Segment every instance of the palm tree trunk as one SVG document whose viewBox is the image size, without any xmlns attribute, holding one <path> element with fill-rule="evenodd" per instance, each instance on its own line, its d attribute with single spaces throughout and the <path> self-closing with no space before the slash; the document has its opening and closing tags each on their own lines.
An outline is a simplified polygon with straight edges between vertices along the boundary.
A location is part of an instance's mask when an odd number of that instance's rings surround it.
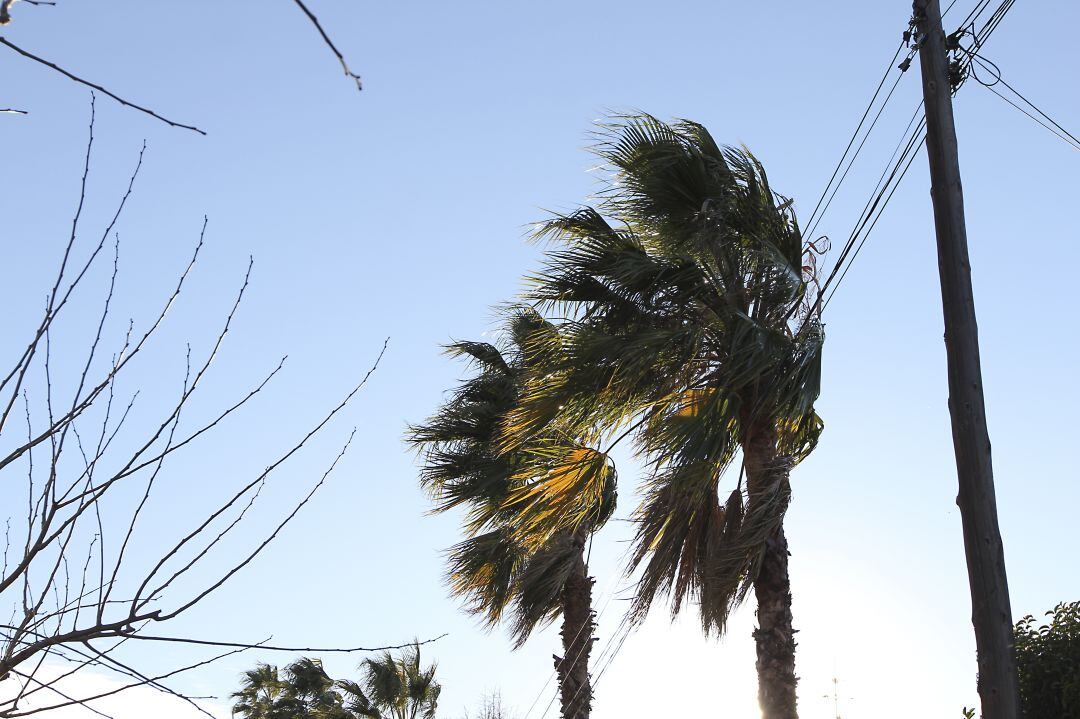
<svg viewBox="0 0 1080 719">
<path fill-rule="evenodd" d="M 593 640 L 592 586 L 594 581 L 588 574 L 584 551 L 587 535 L 585 531 L 579 530 L 572 540 L 576 550 L 572 571 L 563 588 L 561 601 L 563 622 L 561 632 L 563 651 L 563 657 L 555 657 L 555 666 L 560 687 L 561 715 L 563 719 L 588 719 L 591 710 L 592 690 L 589 672 L 589 661 Z"/>
<path fill-rule="evenodd" d="M 790 580 L 788 570 L 788 547 L 782 524 L 782 515 L 788 499 L 789 462 L 777 454 L 775 430 L 769 429 L 751 433 L 743 448 L 744 452 L 750 515 L 779 518 L 768 531 L 763 554 L 753 586 L 758 604 L 757 616 L 758 626 L 754 633 L 757 655 L 757 669 L 759 681 L 759 698 L 763 719 L 797 719 L 794 629 L 792 623 Z M 781 502 L 784 506 L 769 508 L 761 506 L 767 502 Z"/>
</svg>

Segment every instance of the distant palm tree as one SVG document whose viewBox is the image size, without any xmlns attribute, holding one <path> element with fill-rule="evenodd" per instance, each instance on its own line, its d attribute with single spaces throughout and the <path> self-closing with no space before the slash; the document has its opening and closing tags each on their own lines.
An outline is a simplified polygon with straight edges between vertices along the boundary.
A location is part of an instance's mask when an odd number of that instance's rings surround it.
<svg viewBox="0 0 1080 719">
<path fill-rule="evenodd" d="M 249 719 L 274 719 L 275 705 L 285 694 L 286 684 L 280 677 L 277 667 L 260 663 L 257 667 L 244 673 L 242 689 L 231 696 L 236 700 L 232 710 L 233 715 L 238 714 Z"/>
<path fill-rule="evenodd" d="M 276 666 L 261 664 L 245 673 L 241 690 L 231 696 L 236 700 L 232 714 L 252 719 L 433 719 L 441 688 L 434 678 L 435 664 L 424 668 L 421 663 L 419 644 L 414 644 L 396 657 L 389 652 L 366 660 L 360 666 L 362 677 L 360 682 L 331 680 L 318 660 L 302 658 L 287 666 L 282 677 Z"/>
<path fill-rule="evenodd" d="M 419 643 L 413 645 L 397 657 L 386 651 L 376 658 L 365 660 L 361 665 L 362 678 L 360 682 L 338 681 L 336 685 L 343 695 L 345 707 L 356 717 L 364 717 L 370 719 L 434 719 L 441 687 L 434 677 L 436 669 L 435 663 L 423 668 Z"/>
<path fill-rule="evenodd" d="M 530 309 L 518 309 L 510 314 L 505 348 L 482 342 L 458 342 L 447 347 L 451 355 L 469 357 L 478 372 L 462 383 L 428 423 L 410 428 L 409 439 L 422 453 L 421 483 L 434 496 L 438 513 L 460 507 L 466 509 L 465 540 L 450 549 L 448 577 L 451 591 L 467 600 L 469 609 L 492 627 L 510 613 L 510 629 L 516 645 L 522 645 L 535 629 L 561 616 L 562 657 L 555 657 L 563 719 L 588 719 L 592 698 L 588 666 L 593 641 L 592 582 L 586 563 L 585 548 L 588 538 L 604 524 L 614 510 L 616 474 L 607 456 L 589 446 L 590 432 L 572 434 L 536 432 L 527 444 L 509 448 L 500 444 L 505 419 L 516 406 L 522 380 L 543 357 L 531 355 L 527 346 L 544 343 L 539 338 L 557 334 L 557 329 Z"/>
<path fill-rule="evenodd" d="M 244 673 L 243 688 L 231 696 L 236 700 L 232 710 L 233 714 L 242 716 L 246 719 L 352 719 L 353 715 L 344 709 L 341 697 L 334 689 L 335 683 L 329 677 L 318 660 L 303 658 L 289 665 L 282 676 L 277 667 L 261 663 L 254 669 Z"/>
<path fill-rule="evenodd" d="M 790 498 L 789 471 L 815 447 L 822 425 L 812 406 L 819 392 L 822 328 L 813 301 L 815 263 L 787 200 L 771 190 L 761 165 L 748 151 L 719 147 L 702 125 L 683 121 L 671 126 L 644 114 L 620 119 L 604 135 L 596 153 L 617 172 L 598 209 L 588 207 L 545 223 L 538 235 L 558 241 L 528 296 L 541 309 L 567 317 L 556 333 L 534 338 L 529 353 L 546 360 L 534 365 L 504 426 L 504 445 L 526 444 L 537 435 L 621 430 L 635 438 L 651 469 L 644 499 L 636 514 L 638 528 L 631 566 L 642 570 L 632 611 L 640 620 L 658 597 L 669 596 L 676 614 L 687 600 L 696 600 L 705 632 L 723 631 L 731 612 L 753 588 L 758 601 L 757 662 L 760 701 L 766 719 L 794 719 L 796 683 L 787 542 L 781 525 Z M 745 476 L 723 501 L 719 479 L 741 450 Z"/>
</svg>

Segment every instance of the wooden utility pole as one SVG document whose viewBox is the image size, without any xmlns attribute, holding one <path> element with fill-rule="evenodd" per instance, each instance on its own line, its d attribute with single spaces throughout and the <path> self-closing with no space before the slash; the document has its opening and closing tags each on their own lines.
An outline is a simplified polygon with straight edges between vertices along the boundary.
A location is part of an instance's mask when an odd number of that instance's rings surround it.
<svg viewBox="0 0 1080 719">
<path fill-rule="evenodd" d="M 984 719 L 1020 719 L 1018 681 L 1015 665 L 1011 610 L 1003 548 L 999 527 L 982 384 L 977 325 L 971 279 L 946 42 L 938 0 L 914 0 L 927 127 L 927 140 L 943 308 L 948 371 L 949 405 L 959 485 L 957 501 L 961 514 L 978 657 L 978 687 Z"/>
</svg>

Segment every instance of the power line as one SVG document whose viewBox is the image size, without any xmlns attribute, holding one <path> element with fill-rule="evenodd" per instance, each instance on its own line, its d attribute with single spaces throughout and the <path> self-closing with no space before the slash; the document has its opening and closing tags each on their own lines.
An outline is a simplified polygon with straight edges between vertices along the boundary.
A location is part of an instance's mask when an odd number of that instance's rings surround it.
<svg viewBox="0 0 1080 719">
<path fill-rule="evenodd" d="M 974 22 L 966 19 L 958 33 L 972 35 L 973 43 L 971 48 L 958 48 L 967 55 L 961 66 L 962 71 L 961 82 L 968 77 L 972 77 L 1000 98 L 1073 147 L 1080 149 L 1080 140 L 1031 101 L 1003 78 L 1000 68 L 993 62 L 978 53 L 982 46 L 1015 4 L 1015 0 L 1004 0 L 993 13 L 980 32 L 974 32 Z M 1045 120 L 1045 123 L 992 87 L 1000 83 L 1009 89 L 1013 94 Z M 975 69 L 976 63 L 994 75 L 994 81 L 989 83 L 982 81 Z M 988 0 L 983 0 L 980 4 L 984 8 Z"/>
<path fill-rule="evenodd" d="M 875 91 L 818 201 L 807 222 L 808 228 L 805 234 L 811 236 L 824 215 L 885 108 L 907 68 L 908 63 L 915 53 L 914 49 L 909 51 L 904 61 L 898 66 L 901 72 L 887 94 L 876 114 L 838 181 L 837 176 L 875 103 L 904 46 L 908 44 L 910 35 L 906 33 L 886 67 L 885 72 L 878 84 Z M 980 4 L 963 21 L 962 26 L 966 26 L 983 11 L 990 0 L 981 0 Z M 944 17 L 953 7 L 958 0 L 952 0 L 943 13 Z"/>
<path fill-rule="evenodd" d="M 819 208 L 824 215 L 822 205 L 845 161 L 876 101 L 897 59 L 904 48 L 905 42 L 901 41 L 889 62 L 883 75 L 877 86 L 871 99 L 861 117 L 859 122 L 848 143 L 829 180 L 807 222 L 808 227 L 816 227 L 820 219 Z M 806 234 L 812 235 L 813 230 L 809 229 Z M 838 188 L 840 183 L 836 183 Z"/>
<path fill-rule="evenodd" d="M 596 675 L 590 682 L 590 688 L 594 690 L 598 685 L 604 673 L 621 649 L 633 628 L 633 623 L 631 619 L 631 612 L 627 611 L 623 616 L 616 630 L 610 635 L 605 647 L 597 658 L 595 664 L 598 668 Z M 557 696 L 552 697 L 539 719 L 545 719 L 552 707 Z M 577 689 L 570 703 L 575 702 L 583 689 L 584 685 Z"/>
<path fill-rule="evenodd" d="M 1000 68 L 993 62 L 975 52 L 970 52 L 971 57 L 974 63 L 991 72 L 994 76 L 993 82 L 987 82 L 980 78 L 974 69 L 975 65 L 971 65 L 971 75 L 978 83 L 1021 112 L 1038 124 L 1076 149 L 1080 149 L 1080 140 L 1031 101 L 1003 78 Z M 993 88 L 999 83 L 1010 90 L 1018 98 L 1041 116 L 1043 121 Z"/>
<path fill-rule="evenodd" d="M 606 593 L 607 597 L 595 619 L 596 624 L 602 618 L 613 598 L 618 592 L 617 585 L 621 575 L 617 573 L 613 573 L 601 595 L 602 598 Z M 533 700 L 522 719 L 528 719 L 557 672 L 557 667 L 549 673 L 542 687 Z M 587 626 L 591 626 L 592 622 L 586 622 L 580 626 L 570 646 L 574 646 Z M 583 653 L 584 646 L 571 661 L 570 669 L 573 669 Z M 546 715 L 559 692 L 556 692 L 541 718 Z"/>
<path fill-rule="evenodd" d="M 898 147 L 903 146 L 903 151 L 895 162 L 890 161 L 882 175 L 887 177 L 883 185 L 879 178 L 879 185 L 868 199 L 837 261 L 821 289 L 822 302 L 821 311 L 825 309 L 852 265 L 884 211 L 925 138 L 925 120 L 921 120 L 914 130 L 901 139 Z M 833 292 L 827 293 L 831 286 Z"/>
<path fill-rule="evenodd" d="M 923 127 L 925 119 L 921 115 L 924 103 L 920 101 L 904 129 L 901 137 L 893 151 L 874 188 L 873 194 L 876 194 L 880 189 L 888 174 L 889 170 L 905 142 L 905 138 L 908 138 L 913 125 L 919 120 L 920 127 Z M 868 207 L 864 207 L 865 212 Z"/>
<path fill-rule="evenodd" d="M 889 201 L 903 179 L 926 139 L 924 130 L 925 120 L 920 124 L 920 129 L 916 131 L 916 135 L 920 135 L 918 142 L 914 144 L 915 134 L 904 151 L 909 155 L 898 175 L 895 174 L 900 162 L 904 162 L 904 154 L 894 168 L 895 182 L 890 178 L 892 186 L 881 205 L 879 210 L 873 220 L 866 228 L 865 232 L 852 253 L 850 259 L 837 279 L 832 292 L 825 300 L 822 307 L 822 312 L 835 294 L 841 283 L 846 276 L 857 256 L 863 247 L 884 211 Z M 883 187 L 882 192 L 887 188 Z"/>
<path fill-rule="evenodd" d="M 980 2 L 970 11 L 968 15 L 960 24 L 961 28 L 970 26 L 985 10 L 991 0 L 980 0 Z M 944 17 L 947 12 L 942 15 Z"/>
<path fill-rule="evenodd" d="M 889 90 L 862 138 L 858 146 L 848 162 L 846 167 L 833 188 L 832 191 L 816 219 L 812 216 L 812 223 L 805 234 L 812 237 L 817 227 L 825 213 L 835 197 L 840 187 L 846 178 L 858 156 L 889 102 L 904 75 L 904 71 L 900 72 Z M 871 108 L 876 97 L 876 94 L 867 110 Z M 898 55 L 893 57 L 893 63 Z M 834 171 L 833 178 L 837 175 Z M 843 157 L 840 162 L 843 164 Z"/>
<path fill-rule="evenodd" d="M 1080 150 L 1080 142 L 1070 133 L 1066 130 L 1059 131 L 1041 120 L 1010 99 L 993 88 L 992 86 L 986 85 L 988 90 L 1050 132 L 1074 149 Z M 1051 119 L 1050 121 L 1054 126 L 1061 127 Z M 1042 112 L 1035 108 L 1041 115 Z"/>
<path fill-rule="evenodd" d="M 825 307 L 835 294 L 836 288 L 825 298 L 826 292 L 835 280 L 838 286 L 850 267 L 851 263 L 869 236 L 869 232 L 877 222 L 876 218 L 871 221 L 876 210 L 878 219 L 890 200 L 897 184 L 906 172 L 906 167 L 911 165 L 909 156 L 914 156 L 913 150 L 917 140 L 920 147 L 922 141 L 920 137 L 925 127 L 925 118 L 921 119 L 912 131 L 912 125 L 922 109 L 922 103 L 920 102 L 899 141 L 861 212 L 830 273 L 820 288 L 819 297 L 824 299 L 821 309 Z M 902 146 L 904 150 L 897 159 L 897 154 Z"/>
<path fill-rule="evenodd" d="M 855 223 L 855 227 L 851 233 L 829 275 L 819 291 L 820 312 L 830 302 L 874 228 L 925 140 L 925 116 L 914 131 L 909 131 L 913 122 L 909 121 L 898 147 L 903 146 L 904 150 L 897 159 L 895 150 L 882 176 L 887 178 L 883 185 L 880 179 Z M 960 83 L 967 76 L 974 54 L 989 38 L 1015 3 L 1015 0 L 1003 0 L 980 30 L 976 32 L 967 28 L 973 28 L 978 20 L 989 6 L 989 0 L 981 0 L 964 20 L 956 34 L 970 34 L 973 38 L 973 50 L 966 50 L 968 57 L 959 63 Z M 912 119 L 916 118 L 922 108 L 921 102 Z M 832 292 L 826 296 L 826 292 L 832 284 Z"/>
</svg>

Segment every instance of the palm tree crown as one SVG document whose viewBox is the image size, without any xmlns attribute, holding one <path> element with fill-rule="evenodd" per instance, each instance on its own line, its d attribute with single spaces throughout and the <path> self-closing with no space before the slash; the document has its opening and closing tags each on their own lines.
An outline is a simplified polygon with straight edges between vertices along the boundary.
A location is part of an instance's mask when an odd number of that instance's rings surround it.
<svg viewBox="0 0 1080 719">
<path fill-rule="evenodd" d="M 465 380 L 427 423 L 410 428 L 409 440 L 422 451 L 421 483 L 436 500 L 435 512 L 465 507 L 467 538 L 450 549 L 448 579 L 452 592 L 466 599 L 469 610 L 494 626 L 510 611 L 512 637 L 520 646 L 536 628 L 555 619 L 561 613 L 561 593 L 586 535 L 599 529 L 615 510 L 615 470 L 606 456 L 583 443 L 590 433 L 536 432 L 528 444 L 508 449 L 499 443 L 505 418 L 516 407 L 521 380 L 537 360 L 523 348 L 558 330 L 531 310 L 518 308 L 509 316 L 506 348 L 479 342 L 457 342 L 448 347 L 449 354 L 470 358 L 477 374 Z"/>
<path fill-rule="evenodd" d="M 650 471 L 640 509 L 632 565 L 643 569 L 633 609 L 642 618 L 656 598 L 670 594 L 674 613 L 689 599 L 697 600 L 705 630 L 723 630 L 730 611 L 750 589 L 766 539 L 779 528 L 789 497 L 787 470 L 812 450 L 822 426 L 812 407 L 819 390 L 822 327 L 812 304 L 814 266 L 788 201 L 771 190 L 762 166 L 748 151 L 719 147 L 702 126 L 684 121 L 670 126 L 644 114 L 622 119 L 604 134 L 596 152 L 615 169 L 615 178 L 596 208 L 588 207 L 543 223 L 537 236 L 556 241 L 528 296 L 540 307 L 568 317 L 556 332 L 532 336 L 526 354 L 544 359 L 527 378 L 503 429 L 503 442 L 512 446 L 556 429 L 569 434 L 626 429 L 648 459 Z M 742 482 L 722 501 L 719 480 L 741 447 L 746 455 L 755 443 L 771 444 L 769 467 L 755 467 L 744 494 Z"/>
</svg>

